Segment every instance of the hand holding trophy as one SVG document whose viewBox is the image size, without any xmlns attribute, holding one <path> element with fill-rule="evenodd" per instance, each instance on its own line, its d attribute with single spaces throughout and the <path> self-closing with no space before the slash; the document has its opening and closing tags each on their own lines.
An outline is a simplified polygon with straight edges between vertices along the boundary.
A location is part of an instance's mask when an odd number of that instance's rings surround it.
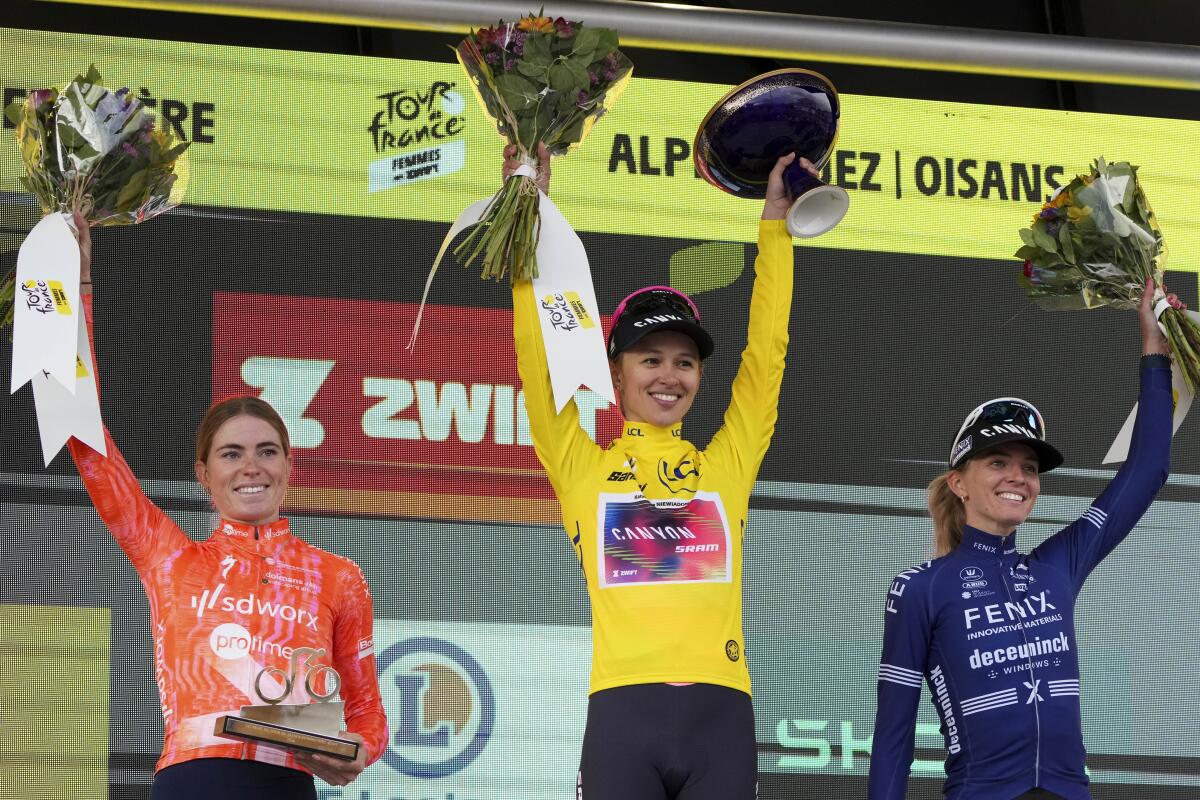
<svg viewBox="0 0 1200 800">
<path fill-rule="evenodd" d="M 242 706 L 238 715 L 225 715 L 217 718 L 214 733 L 219 736 L 264 744 L 295 752 L 317 754 L 347 762 L 355 762 L 361 757 L 360 736 L 356 740 L 339 736 L 343 723 L 343 702 L 335 699 L 341 687 L 341 676 L 332 666 L 318 663 L 326 653 L 325 649 L 302 647 L 291 652 L 288 671 L 278 668 L 264 668 L 255 675 L 253 686 L 255 696 L 263 701 L 263 705 Z M 294 694 L 298 683 L 311 702 L 287 705 L 282 702 Z"/>
<path fill-rule="evenodd" d="M 825 184 L 806 167 L 824 168 L 833 152 L 839 128 L 840 107 L 836 90 L 825 77 L 810 71 L 793 68 L 774 71 L 754 78 L 734 88 L 715 104 L 700 124 L 693 147 L 693 156 L 698 173 L 709 183 L 726 192 L 739 197 L 759 199 L 766 197 L 769 176 L 781 156 L 793 152 L 799 157 L 787 165 L 783 178 L 790 196 L 794 198 L 786 216 L 788 229 L 794 237 L 809 238 L 821 235 L 836 226 L 848 211 L 849 199 L 845 189 Z"/>
</svg>

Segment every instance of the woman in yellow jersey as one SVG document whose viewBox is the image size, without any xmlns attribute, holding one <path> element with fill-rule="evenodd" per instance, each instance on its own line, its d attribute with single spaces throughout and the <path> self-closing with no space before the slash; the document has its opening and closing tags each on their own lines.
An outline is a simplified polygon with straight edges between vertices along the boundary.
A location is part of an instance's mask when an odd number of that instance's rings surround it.
<svg viewBox="0 0 1200 800">
<path fill-rule="evenodd" d="M 795 156 L 780 158 L 770 176 L 759 232 L 747 342 L 721 429 L 703 451 L 681 437 L 681 423 L 699 391 L 703 360 L 715 349 L 690 298 L 668 287 L 648 287 L 631 295 L 616 309 L 608 339 L 611 369 L 625 423 L 623 433 L 606 448 L 595 445 L 580 426 L 573 401 L 556 414 L 530 281 L 514 283 L 514 336 L 532 439 L 562 507 L 564 525 L 583 568 L 593 612 L 593 655 L 588 716 L 576 794 L 582 800 L 749 800 L 756 795 L 757 758 L 749 675 L 744 658 L 741 604 L 742 545 L 750 493 L 774 430 L 788 338 L 793 276 L 793 247 L 784 220 L 789 203 L 781 171 Z M 540 188 L 549 190 L 549 163 L 545 153 L 540 153 Z M 506 150 L 505 177 L 519 167 L 511 148 Z"/>
</svg>

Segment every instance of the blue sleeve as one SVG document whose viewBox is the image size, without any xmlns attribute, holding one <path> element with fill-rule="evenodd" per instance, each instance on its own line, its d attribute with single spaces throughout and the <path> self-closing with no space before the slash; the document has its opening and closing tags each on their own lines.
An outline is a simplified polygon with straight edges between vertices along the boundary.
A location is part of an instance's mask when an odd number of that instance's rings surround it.
<svg viewBox="0 0 1200 800">
<path fill-rule="evenodd" d="M 877 708 L 871 751 L 868 800 L 903 800 L 913 759 L 916 721 L 928 656 L 931 631 L 928 604 L 928 580 L 912 581 L 912 569 L 897 577 L 889 590 L 885 612 L 884 637 L 877 686 Z"/>
<path fill-rule="evenodd" d="M 1123 541 L 1146 511 L 1169 474 L 1173 408 L 1170 362 L 1165 356 L 1148 356 L 1143 358 L 1140 370 L 1140 397 L 1128 457 L 1106 489 L 1079 519 L 1033 550 L 1032 557 L 1054 564 L 1068 572 L 1076 591 L 1100 562 Z"/>
</svg>

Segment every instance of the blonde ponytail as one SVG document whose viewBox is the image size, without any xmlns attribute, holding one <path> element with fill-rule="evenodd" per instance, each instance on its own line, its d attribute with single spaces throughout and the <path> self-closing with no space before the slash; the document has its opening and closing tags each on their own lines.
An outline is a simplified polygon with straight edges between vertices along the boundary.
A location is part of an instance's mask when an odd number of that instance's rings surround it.
<svg viewBox="0 0 1200 800">
<path fill-rule="evenodd" d="M 939 475 L 929 485 L 926 491 L 927 503 L 933 523 L 934 534 L 933 536 L 934 558 L 944 556 L 956 549 L 961 542 L 966 518 L 964 505 L 961 499 L 949 486 L 948 479 L 953 470 Z"/>
</svg>

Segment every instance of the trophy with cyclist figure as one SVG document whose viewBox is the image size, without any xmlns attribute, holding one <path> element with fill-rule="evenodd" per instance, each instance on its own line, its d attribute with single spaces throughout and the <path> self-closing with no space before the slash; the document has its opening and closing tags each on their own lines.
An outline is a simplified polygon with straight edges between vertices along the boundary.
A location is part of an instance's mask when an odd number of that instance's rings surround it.
<svg viewBox="0 0 1200 800">
<path fill-rule="evenodd" d="M 326 653 L 324 648 L 318 649 L 303 647 L 292 651 L 287 671 L 274 667 L 261 669 L 254 678 L 254 693 L 264 704 L 243 706 L 237 715 L 223 715 L 216 720 L 215 735 L 288 750 L 317 753 L 352 762 L 358 757 L 359 742 L 338 736 L 343 727 L 343 701 L 335 700 L 341 687 L 341 677 L 333 667 L 318 662 Z M 311 702 L 284 704 L 284 700 L 292 696 L 299 680 L 299 687 Z"/>
</svg>

